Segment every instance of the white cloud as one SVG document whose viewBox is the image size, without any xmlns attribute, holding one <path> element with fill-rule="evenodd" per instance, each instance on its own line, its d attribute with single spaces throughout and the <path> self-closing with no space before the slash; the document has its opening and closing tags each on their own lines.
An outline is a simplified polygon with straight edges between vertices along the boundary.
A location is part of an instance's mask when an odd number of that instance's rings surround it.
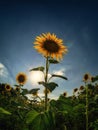
<svg viewBox="0 0 98 130">
<path fill-rule="evenodd" d="M 61 68 L 60 70 L 54 70 L 53 73 L 57 75 L 61 75 L 61 76 L 65 75 L 65 70 L 66 72 L 65 68 Z"/>
<path fill-rule="evenodd" d="M 50 93 L 49 96 L 50 100 L 51 99 L 57 100 L 59 97 L 60 96 L 52 93 Z"/>
<path fill-rule="evenodd" d="M 53 69 L 55 70 L 51 71 L 53 73 L 50 74 L 49 72 L 48 76 L 48 80 L 51 76 L 51 74 L 55 74 L 63 76 L 67 77 L 66 76 L 66 71 L 70 69 L 69 66 L 67 67 L 63 68 L 65 67 L 60 67 L 60 69 L 56 70 L 58 69 Z M 51 93 L 50 93 L 48 97 L 51 99 L 59 99 L 57 98 L 61 95 L 60 94 L 64 92 L 64 87 L 63 89 L 58 87 Z M 39 95 L 41 98 L 44 97 L 44 92 L 43 94 L 44 86 L 42 85 L 37 84 L 39 83 L 35 84 L 31 83 L 31 81 L 29 80 L 31 84 L 32 85 L 27 85 L 30 86 L 30 89 L 38 87 L 36 88 L 40 88 L 39 93 Z M 64 81 L 59 79 L 61 78 L 55 78 L 57 77 L 53 78 L 49 81 L 52 82 L 52 81 L 55 82 L 60 86 L 60 84 L 64 83 L 62 82 Z M 32 99 L 32 96 L 29 96 L 30 99 Z"/>
<path fill-rule="evenodd" d="M 14 83 L 12 77 L 11 77 L 9 72 L 5 65 L 1 63 L 0 64 L 0 82 L 4 82 L 12 84 Z"/>
<path fill-rule="evenodd" d="M 7 77 L 8 76 L 8 72 L 6 67 L 1 63 L 0 64 L 0 77 Z"/>
<path fill-rule="evenodd" d="M 59 96 L 57 96 L 51 93 L 51 94 L 48 95 L 48 98 L 52 99 L 56 99 L 54 100 L 58 99 Z M 31 94 L 26 94 L 26 97 L 30 100 L 34 100 L 34 96 Z M 38 96 L 42 99 L 44 99 L 45 96 L 44 93 L 38 93 Z M 37 99 L 40 101 L 40 99 L 38 97 Z"/>
<path fill-rule="evenodd" d="M 72 66 L 68 64 L 69 65 L 65 65 L 65 67 L 63 67 L 58 70 L 53 70 L 53 73 L 58 75 L 62 75 L 62 76 L 66 75 L 66 72 L 67 74 L 70 70 L 71 72 Z"/>
<path fill-rule="evenodd" d="M 37 82 L 44 81 L 44 76 L 43 72 L 39 71 L 33 71 L 29 73 L 28 76 L 29 81 L 34 85 L 37 85 L 39 83 Z"/>
</svg>

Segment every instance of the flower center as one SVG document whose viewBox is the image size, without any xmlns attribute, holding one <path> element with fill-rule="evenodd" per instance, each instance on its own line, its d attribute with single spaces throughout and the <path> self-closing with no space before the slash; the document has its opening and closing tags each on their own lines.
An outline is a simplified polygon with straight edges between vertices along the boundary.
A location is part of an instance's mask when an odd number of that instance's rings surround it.
<svg viewBox="0 0 98 130">
<path fill-rule="evenodd" d="M 24 82 L 25 80 L 24 76 L 20 75 L 22 76 L 19 76 L 18 80 L 20 81 L 18 82 Z"/>
<path fill-rule="evenodd" d="M 43 48 L 51 53 L 55 53 L 59 51 L 59 47 L 57 43 L 52 40 L 46 40 L 44 43 Z"/>
<path fill-rule="evenodd" d="M 8 85 L 5 87 L 8 89 L 10 89 L 10 86 Z"/>
<path fill-rule="evenodd" d="M 85 80 L 88 80 L 89 76 L 86 74 L 84 77 Z"/>
<path fill-rule="evenodd" d="M 17 91 L 19 91 L 21 89 L 17 87 L 16 90 Z"/>
</svg>

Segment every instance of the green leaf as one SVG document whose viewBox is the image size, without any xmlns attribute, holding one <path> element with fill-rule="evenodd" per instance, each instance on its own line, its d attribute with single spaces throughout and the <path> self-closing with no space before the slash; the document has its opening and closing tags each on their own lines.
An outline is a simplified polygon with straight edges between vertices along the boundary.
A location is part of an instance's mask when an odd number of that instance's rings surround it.
<svg viewBox="0 0 98 130">
<path fill-rule="evenodd" d="M 51 100 L 49 104 L 50 104 L 50 107 L 55 107 L 56 105 L 56 100 L 52 99 Z"/>
<path fill-rule="evenodd" d="M 71 103 L 67 102 L 64 100 L 59 99 L 58 101 L 57 99 L 56 108 L 58 108 L 60 112 L 61 111 L 71 112 L 73 108 L 70 104 Z"/>
<path fill-rule="evenodd" d="M 39 88 L 34 88 L 36 89 L 32 89 L 28 92 L 31 94 L 35 93 L 39 90 L 41 89 Z"/>
<path fill-rule="evenodd" d="M 43 72 L 44 71 L 44 67 L 42 66 L 35 68 L 29 70 L 32 71 L 42 71 Z"/>
<path fill-rule="evenodd" d="M 53 82 L 47 83 L 46 83 L 42 81 L 41 82 L 37 82 L 40 84 L 49 89 L 50 91 L 51 92 L 59 85 Z"/>
<path fill-rule="evenodd" d="M 59 62 L 58 61 L 53 59 L 49 59 L 49 63 L 54 64 L 58 64 Z"/>
<path fill-rule="evenodd" d="M 39 85 L 41 85 L 45 86 L 47 84 L 43 81 L 38 82 Z"/>
<path fill-rule="evenodd" d="M 4 114 L 11 115 L 11 113 L 1 107 L 0 108 L 0 115 L 1 113 Z"/>
<path fill-rule="evenodd" d="M 22 95 L 25 95 L 29 93 L 30 92 L 26 89 L 22 89 Z"/>
<path fill-rule="evenodd" d="M 47 83 L 45 87 L 49 89 L 51 93 L 57 86 L 58 88 L 58 84 L 57 84 L 53 82 L 49 82 L 51 83 Z"/>
<path fill-rule="evenodd" d="M 54 130 L 55 128 L 55 117 L 54 112 L 49 110 L 49 112 L 48 110 L 45 114 L 48 120 L 48 130 Z"/>
<path fill-rule="evenodd" d="M 54 128 L 54 122 L 53 113 L 49 111 L 50 112 L 47 111 L 38 113 L 37 111 L 33 110 L 29 112 L 26 117 L 26 123 L 29 124 L 30 128 L 30 129 L 37 130 L 53 130 Z"/>
<path fill-rule="evenodd" d="M 93 76 L 93 81 L 91 82 L 95 82 L 98 81 L 98 75 L 94 77 Z"/>
<path fill-rule="evenodd" d="M 68 80 L 67 77 L 59 75 L 53 74 L 52 73 L 52 77 L 58 77 L 63 79 Z"/>
<path fill-rule="evenodd" d="M 83 104 L 79 104 L 73 107 L 73 111 L 75 114 L 79 114 L 85 112 L 85 105 Z"/>
<path fill-rule="evenodd" d="M 37 111 L 33 110 L 29 112 L 28 112 L 26 116 L 26 123 L 29 124 L 32 122 L 33 122 L 33 120 L 37 117 L 39 113 Z"/>
<path fill-rule="evenodd" d="M 35 130 L 48 130 L 46 129 L 50 126 L 48 126 L 49 124 L 48 119 L 45 114 L 46 113 L 42 112 L 37 115 L 39 116 L 35 116 L 37 117 L 33 120 L 32 125 L 33 126 L 32 129 Z"/>
</svg>

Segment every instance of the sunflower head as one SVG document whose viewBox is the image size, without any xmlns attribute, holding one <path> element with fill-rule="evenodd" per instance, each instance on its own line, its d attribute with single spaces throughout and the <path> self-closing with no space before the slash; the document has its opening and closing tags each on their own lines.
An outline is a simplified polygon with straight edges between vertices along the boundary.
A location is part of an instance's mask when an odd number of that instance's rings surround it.
<svg viewBox="0 0 98 130">
<path fill-rule="evenodd" d="M 18 73 L 16 77 L 16 80 L 20 85 L 24 85 L 26 83 L 27 79 L 27 77 L 25 73 L 19 72 L 21 73 Z"/>
<path fill-rule="evenodd" d="M 78 91 L 78 88 L 75 88 L 73 91 L 74 93 Z"/>
<path fill-rule="evenodd" d="M 14 90 L 17 92 L 20 92 L 20 87 L 16 86 Z"/>
<path fill-rule="evenodd" d="M 65 98 L 67 96 L 67 92 L 64 92 L 63 95 Z"/>
<path fill-rule="evenodd" d="M 83 80 L 85 83 L 91 80 L 91 78 L 90 74 L 86 73 L 83 78 Z"/>
<path fill-rule="evenodd" d="M 12 87 L 8 84 L 5 85 L 5 90 L 9 92 L 11 91 Z"/>
<path fill-rule="evenodd" d="M 66 52 L 68 51 L 66 46 L 63 45 L 63 40 L 58 38 L 57 37 L 55 34 L 47 33 L 46 34 L 42 33 L 41 35 L 36 37 L 34 44 L 35 44 L 34 48 L 40 53 L 44 56 L 47 57 L 53 58 L 54 60 L 54 58 L 58 60 L 62 59 L 64 53 L 68 53 Z"/>
<path fill-rule="evenodd" d="M 80 86 L 79 90 L 80 88 L 80 90 L 84 90 L 84 86 Z"/>
<path fill-rule="evenodd" d="M 91 80 L 91 82 L 94 82 L 95 79 L 92 75 Z"/>
</svg>

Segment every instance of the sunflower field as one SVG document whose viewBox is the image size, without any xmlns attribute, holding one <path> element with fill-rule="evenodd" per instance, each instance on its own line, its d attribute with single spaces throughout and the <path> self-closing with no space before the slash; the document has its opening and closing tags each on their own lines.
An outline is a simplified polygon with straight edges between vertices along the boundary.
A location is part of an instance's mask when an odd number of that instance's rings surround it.
<svg viewBox="0 0 98 130">
<path fill-rule="evenodd" d="M 0 130 L 55 130 L 86 130 L 86 123 L 88 123 L 88 130 L 97 130 L 98 128 L 98 76 L 94 77 L 93 77 L 91 82 L 85 86 L 80 86 L 79 88 L 75 88 L 73 91 L 73 95 L 71 96 L 67 96 L 67 92 L 65 92 L 59 96 L 57 100 L 51 99 L 47 101 L 47 106 L 48 106 L 47 110 L 44 109 L 44 105 L 45 101 L 43 100 L 39 100 L 38 93 L 37 94 L 38 89 L 26 90 L 28 89 L 23 89 L 23 87 L 18 86 L 12 87 L 9 85 L 5 83 L 0 83 Z M 33 96 L 32 100 L 30 100 L 24 95 L 28 93 L 33 95 Z M 88 103 L 87 105 L 86 102 L 86 88 L 88 88 L 88 95 L 87 100 L 88 98 Z M 86 122 L 86 113 L 87 111 L 88 113 L 88 122 Z M 86 110 L 86 104 L 88 108 L 86 112 Z"/>
<path fill-rule="evenodd" d="M 38 52 L 42 54 L 45 59 L 45 66 L 40 66 L 36 68 L 31 69 L 30 71 L 39 71 L 43 72 L 44 76 L 44 81 L 37 82 L 39 83 L 37 84 L 44 86 L 44 98 L 39 97 L 39 92 L 38 92 L 40 88 L 34 88 L 30 90 L 24 88 L 24 86 L 27 80 L 27 77 L 25 73 L 21 72 L 16 75 L 16 78 L 17 84 L 16 84 L 12 86 L 10 84 L 6 83 L 0 83 L 0 130 L 98 130 L 98 76 L 92 76 L 89 74 L 84 74 L 83 79 L 83 85 L 73 89 L 73 93 L 71 96 L 67 96 L 67 92 L 63 92 L 58 98 L 59 99 L 50 99 L 48 98 L 48 94 L 53 92 L 58 85 L 57 83 L 51 81 L 52 77 L 60 78 L 65 80 L 69 79 L 68 78 L 61 75 L 52 74 L 48 77 L 50 65 L 53 64 L 59 64 L 60 60 L 64 57 L 62 56 L 68 52 L 68 51 L 67 47 L 63 45 L 63 40 L 58 38 L 57 38 L 55 34 L 46 33 L 36 37 L 34 44 L 35 45 L 34 47 Z M 28 93 L 32 98 L 30 99 L 27 97 Z"/>
</svg>

